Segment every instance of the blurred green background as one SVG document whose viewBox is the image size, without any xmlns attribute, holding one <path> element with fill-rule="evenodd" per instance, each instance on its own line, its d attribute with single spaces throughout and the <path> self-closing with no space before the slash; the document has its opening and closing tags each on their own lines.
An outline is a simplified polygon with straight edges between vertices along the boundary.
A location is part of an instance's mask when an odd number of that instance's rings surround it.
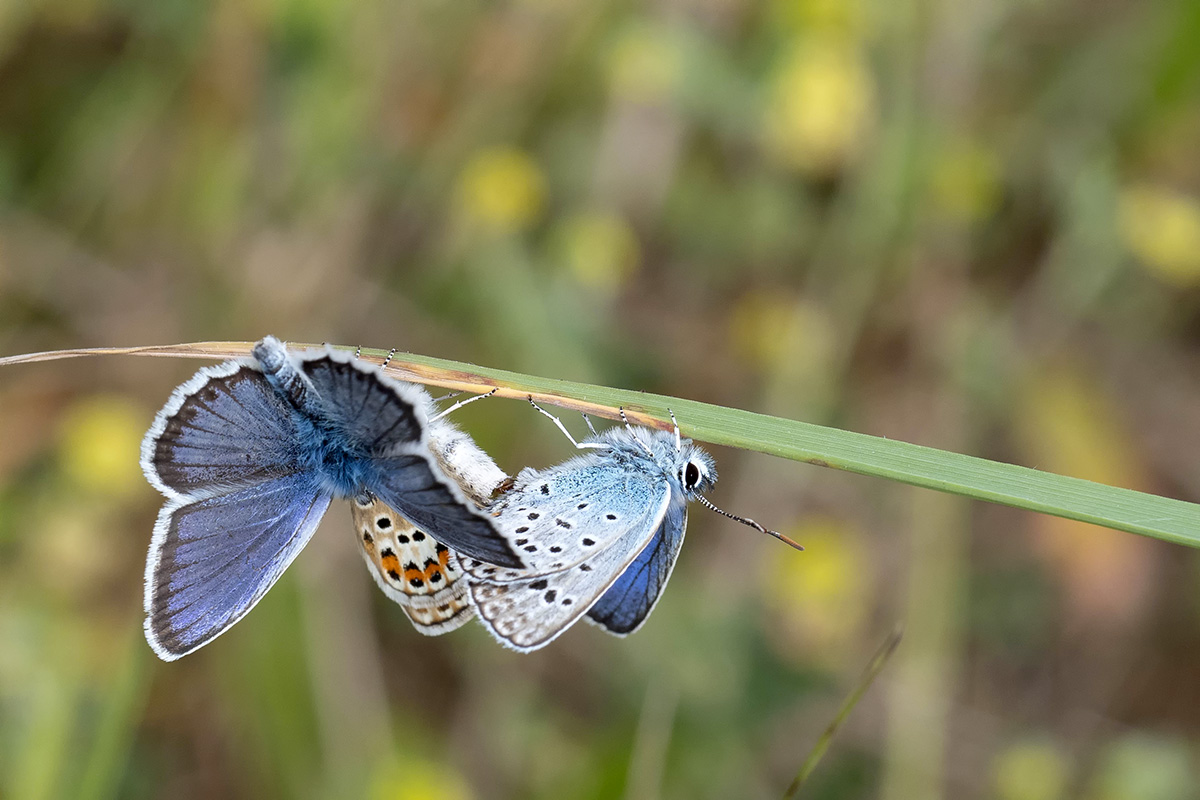
<svg viewBox="0 0 1200 800">
<path fill-rule="evenodd" d="M 1196 0 L 778 0 L 429 2 L 6 0 L 0 3 L 0 352 L 277 336 L 406 350 L 549 376 L 662 392 L 967 452 L 1195 501 L 1200 498 L 1200 9 Z M 141 637 L 141 577 L 158 498 L 137 470 L 138 441 L 168 394 L 198 363 L 116 358 L 6 368 L 0 376 L 0 798 L 364 797 L 403 800 L 522 798 L 776 798 L 889 628 L 903 620 L 907 639 L 805 789 L 812 799 L 1174 800 L 1200 797 L 1200 559 L 1194 552 L 1129 535 L 719 448 L 716 503 L 786 531 L 809 547 L 803 555 L 697 508 L 674 580 L 644 630 L 622 641 L 583 624 L 533 656 L 503 651 L 477 626 L 427 640 L 372 586 L 338 505 L 282 583 L 231 633 L 177 664 L 158 663 Z M 560 434 L 525 405 L 489 400 L 457 416 L 509 472 L 571 455 Z"/>
</svg>

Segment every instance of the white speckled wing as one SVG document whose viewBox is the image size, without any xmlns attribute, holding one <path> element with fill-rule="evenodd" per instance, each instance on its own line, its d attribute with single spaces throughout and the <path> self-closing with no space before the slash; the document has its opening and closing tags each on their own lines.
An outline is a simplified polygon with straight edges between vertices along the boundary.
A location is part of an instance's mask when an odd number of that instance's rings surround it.
<svg viewBox="0 0 1200 800">
<path fill-rule="evenodd" d="M 632 530 L 655 530 L 669 491 L 668 482 L 660 476 L 647 475 L 615 461 L 606 453 L 584 455 L 544 471 L 525 470 L 517 477 L 516 486 L 490 508 L 498 529 L 513 551 L 526 562 L 523 570 L 506 569 L 471 559 L 464 559 L 464 568 L 475 579 L 494 583 L 519 580 L 562 571 L 595 557 Z"/>
<path fill-rule="evenodd" d="M 665 486 L 654 507 L 641 524 L 629 528 L 617 541 L 581 563 L 552 574 L 501 583 L 470 580 L 470 598 L 482 623 L 501 643 L 520 651 L 531 651 L 545 646 L 573 624 L 594 605 L 646 546 L 663 520 L 671 499 L 670 489 Z"/>
</svg>

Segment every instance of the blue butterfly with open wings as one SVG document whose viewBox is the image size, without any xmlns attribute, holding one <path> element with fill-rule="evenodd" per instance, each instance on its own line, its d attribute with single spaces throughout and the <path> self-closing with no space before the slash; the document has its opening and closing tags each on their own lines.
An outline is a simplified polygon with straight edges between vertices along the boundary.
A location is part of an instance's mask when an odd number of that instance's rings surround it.
<svg viewBox="0 0 1200 800">
<path fill-rule="evenodd" d="M 176 389 L 143 440 L 141 463 L 148 480 L 167 497 L 155 526 L 145 571 L 145 632 L 150 646 L 163 660 L 173 660 L 202 647 L 242 618 L 265 594 L 304 547 L 334 497 L 354 498 L 366 490 L 438 541 L 472 558 L 513 569 L 525 566 L 490 515 L 480 510 L 439 466 L 426 440 L 432 400 L 422 388 L 392 380 L 378 368 L 334 349 L 294 353 L 272 336 L 255 344 L 251 357 L 206 368 Z"/>
</svg>

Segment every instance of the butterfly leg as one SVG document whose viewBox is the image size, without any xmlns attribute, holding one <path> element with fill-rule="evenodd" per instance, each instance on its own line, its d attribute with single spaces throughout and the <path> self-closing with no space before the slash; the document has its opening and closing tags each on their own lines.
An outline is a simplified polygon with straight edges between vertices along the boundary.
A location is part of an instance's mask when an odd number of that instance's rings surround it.
<svg viewBox="0 0 1200 800">
<path fill-rule="evenodd" d="M 584 412 L 582 415 L 587 425 L 593 436 L 598 435 L 589 415 Z"/>
<path fill-rule="evenodd" d="M 559 429 L 572 443 L 578 449 L 609 449 L 609 445 L 598 443 L 591 443 L 587 442 L 581 443 L 577 442 L 559 419 L 555 416 L 546 411 L 536 404 L 530 396 L 529 401 L 533 408 L 554 422 Z"/>
<path fill-rule="evenodd" d="M 630 435 L 642 448 L 645 452 L 653 457 L 653 453 L 647 444 L 640 439 L 631 425 L 623 408 L 619 408 L 619 414 L 626 428 Z"/>
<path fill-rule="evenodd" d="M 667 410 L 674 427 L 675 448 L 677 453 L 682 451 L 681 436 L 680 429 L 676 418 L 672 410 L 668 408 Z"/>
<path fill-rule="evenodd" d="M 498 388 L 494 388 L 485 394 L 475 395 L 459 402 L 442 411 L 432 418 L 431 422 L 440 419 L 470 403 L 492 396 L 498 391 Z M 457 396 L 458 392 L 448 395 L 448 397 Z"/>
</svg>

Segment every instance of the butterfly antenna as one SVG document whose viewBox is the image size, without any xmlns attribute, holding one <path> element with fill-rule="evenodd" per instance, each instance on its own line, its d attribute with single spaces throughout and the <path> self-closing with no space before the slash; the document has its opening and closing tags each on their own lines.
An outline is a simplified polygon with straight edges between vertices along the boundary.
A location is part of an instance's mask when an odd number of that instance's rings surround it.
<svg viewBox="0 0 1200 800">
<path fill-rule="evenodd" d="M 356 348 L 354 355 L 354 359 L 356 360 L 360 358 L 362 348 L 359 344 Z"/>
<path fill-rule="evenodd" d="M 724 511 L 699 494 L 696 499 L 707 508 L 726 517 L 746 525 L 773 537 L 802 552 L 804 547 L 785 535 L 775 531 L 767 529 L 752 519 L 746 518 Z"/>
<path fill-rule="evenodd" d="M 492 390 L 484 394 L 476 395 L 458 402 L 434 416 L 430 421 L 436 421 L 461 408 L 471 403 L 494 395 L 499 389 L 494 387 Z M 446 397 L 454 397 L 462 392 L 453 392 Z"/>
<path fill-rule="evenodd" d="M 528 396 L 528 399 L 533 408 L 554 422 L 559 429 L 572 443 L 578 449 L 609 449 L 609 445 L 601 443 L 593 443 L 587 442 L 581 443 L 577 442 L 559 419 L 539 406 L 533 401 L 532 396 Z"/>
<path fill-rule="evenodd" d="M 631 437 L 638 443 L 647 454 L 653 457 L 653 452 L 646 443 L 645 443 L 637 436 L 636 432 L 631 425 L 623 408 L 619 406 L 619 415 Z"/>
<path fill-rule="evenodd" d="M 397 348 L 392 348 L 385 359 L 382 363 L 380 369 L 386 369 L 392 359 L 397 351 Z"/>
<path fill-rule="evenodd" d="M 676 452 L 681 453 L 682 449 L 680 429 L 676 418 L 672 410 L 668 408 L 667 410 L 674 427 L 675 447 Z"/>
</svg>

